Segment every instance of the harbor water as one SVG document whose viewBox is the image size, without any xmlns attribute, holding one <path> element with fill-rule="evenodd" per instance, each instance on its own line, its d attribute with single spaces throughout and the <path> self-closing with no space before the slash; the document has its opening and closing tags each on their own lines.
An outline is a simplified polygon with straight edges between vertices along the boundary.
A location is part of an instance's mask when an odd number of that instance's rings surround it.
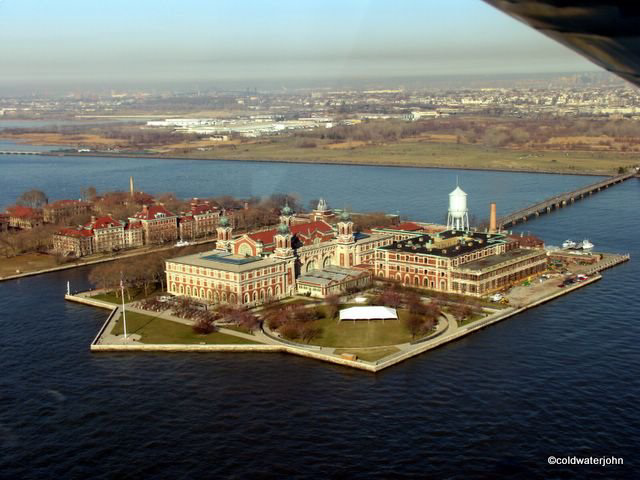
<svg viewBox="0 0 640 480">
<path fill-rule="evenodd" d="M 90 353 L 88 347 L 108 312 L 63 301 L 67 280 L 76 291 L 88 287 L 88 267 L 0 283 L 0 478 L 337 478 L 631 478 L 638 473 L 640 372 L 637 280 L 640 276 L 640 183 L 635 178 L 516 228 L 536 234 L 556 246 L 567 238 L 592 240 L 598 250 L 632 254 L 631 261 L 605 272 L 602 281 L 377 374 L 372 374 L 283 354 L 192 354 Z M 7 206 L 24 190 L 40 187 L 52 198 L 74 198 L 89 184 L 101 190 L 126 189 L 129 176 L 134 175 L 139 188 L 154 193 L 172 191 L 181 196 L 254 195 L 296 191 L 304 202 L 323 196 L 334 206 L 363 211 L 384 210 L 427 221 L 441 221 L 457 175 L 468 195 L 472 213 L 486 218 L 490 200 L 509 211 L 597 180 L 593 177 L 399 168 L 163 160 L 58 158 L 43 156 L 0 156 L 0 205 Z M 624 466 L 548 465 L 548 457 L 623 457 Z"/>
</svg>

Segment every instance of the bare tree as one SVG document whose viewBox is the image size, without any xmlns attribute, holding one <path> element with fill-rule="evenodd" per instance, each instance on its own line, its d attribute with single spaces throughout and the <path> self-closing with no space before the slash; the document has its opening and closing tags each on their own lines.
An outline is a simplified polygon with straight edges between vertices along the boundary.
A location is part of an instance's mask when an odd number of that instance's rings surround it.
<svg viewBox="0 0 640 480">
<path fill-rule="evenodd" d="M 48 198 L 44 192 L 36 189 L 32 189 L 21 194 L 16 203 L 19 205 L 26 206 L 33 208 L 40 208 L 48 203 Z"/>
</svg>

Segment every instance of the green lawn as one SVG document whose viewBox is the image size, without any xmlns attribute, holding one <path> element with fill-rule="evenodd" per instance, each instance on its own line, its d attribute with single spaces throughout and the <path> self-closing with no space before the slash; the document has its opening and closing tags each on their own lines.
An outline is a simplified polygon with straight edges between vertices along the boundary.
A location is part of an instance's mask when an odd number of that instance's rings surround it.
<svg viewBox="0 0 640 480">
<path fill-rule="evenodd" d="M 194 332 L 190 326 L 185 325 L 159 318 L 134 312 L 126 312 L 127 334 L 134 333 L 141 335 L 141 342 L 151 344 L 198 344 L 202 343 L 211 344 L 255 344 L 260 343 L 246 339 L 226 334 L 216 332 L 205 335 L 201 335 Z M 112 333 L 120 335 L 123 333 L 123 324 L 121 316 L 116 322 Z"/>
<path fill-rule="evenodd" d="M 309 343 L 315 345 L 333 347 L 363 347 L 386 346 L 410 342 L 414 339 L 405 326 L 404 320 L 408 315 L 407 310 L 398 309 L 399 320 L 351 321 L 338 322 L 335 318 L 324 318 L 313 323 L 322 329 L 322 333 Z"/>
<path fill-rule="evenodd" d="M 378 347 L 362 349 L 354 348 L 345 348 L 337 349 L 333 352 L 338 355 L 344 353 L 348 353 L 357 355 L 358 359 L 369 361 L 375 361 L 393 354 L 399 352 L 398 348 L 391 346 L 386 347 Z"/>
<path fill-rule="evenodd" d="M 125 291 L 125 302 L 128 303 L 134 301 L 139 301 L 151 296 L 163 293 L 161 289 L 157 288 L 151 287 L 146 295 L 145 294 L 143 289 L 133 288 L 129 289 L 131 296 L 130 298 L 127 295 Z M 96 295 L 91 298 L 93 298 L 111 303 L 117 304 L 121 304 L 122 300 L 117 290 L 117 296 L 115 291 L 105 293 Z"/>
</svg>

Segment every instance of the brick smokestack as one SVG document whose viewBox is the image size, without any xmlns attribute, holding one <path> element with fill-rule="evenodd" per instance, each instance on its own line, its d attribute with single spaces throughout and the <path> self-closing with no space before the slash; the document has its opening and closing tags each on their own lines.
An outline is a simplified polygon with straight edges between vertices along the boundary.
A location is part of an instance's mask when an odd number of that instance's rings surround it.
<svg viewBox="0 0 640 480">
<path fill-rule="evenodd" d="M 494 234 L 497 230 L 497 211 L 496 204 L 497 203 L 494 202 L 490 203 L 490 211 L 489 232 Z"/>
</svg>

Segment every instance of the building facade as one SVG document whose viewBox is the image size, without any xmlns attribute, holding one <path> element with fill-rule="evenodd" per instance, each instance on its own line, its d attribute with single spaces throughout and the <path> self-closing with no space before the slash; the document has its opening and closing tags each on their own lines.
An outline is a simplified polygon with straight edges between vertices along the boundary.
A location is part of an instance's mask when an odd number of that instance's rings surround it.
<svg viewBox="0 0 640 480">
<path fill-rule="evenodd" d="M 234 255 L 224 250 L 215 250 L 208 252 L 170 259 L 166 263 L 166 275 L 168 292 L 175 295 L 190 297 L 204 302 L 254 305 L 290 296 L 295 293 L 295 283 L 293 259 L 274 256 L 264 258 L 259 256 L 251 257 Z"/>
<path fill-rule="evenodd" d="M 125 247 L 124 232 L 124 225 L 110 216 L 104 216 L 98 217 L 92 216 L 90 222 L 85 225 L 85 229 L 91 231 L 93 235 L 93 250 L 95 253 L 116 251 Z"/>
<path fill-rule="evenodd" d="M 42 210 L 34 208 L 17 205 L 7 207 L 7 212 L 9 219 L 9 227 L 20 229 L 32 229 L 43 225 L 43 217 Z"/>
<path fill-rule="evenodd" d="M 53 242 L 53 251 L 61 255 L 68 256 L 72 255 L 76 257 L 81 257 L 93 254 L 93 231 L 81 227 L 79 228 L 68 228 L 62 229 L 54 234 L 52 238 Z"/>
<path fill-rule="evenodd" d="M 430 289 L 444 292 L 480 296 L 502 289 L 530 276 L 538 274 L 546 269 L 547 261 L 546 251 L 539 248 L 520 248 L 518 244 L 508 240 L 505 234 L 448 230 L 433 235 L 425 234 L 412 238 L 395 242 L 385 247 L 378 248 L 376 254 L 376 276 L 391 279 L 411 287 Z"/>
<path fill-rule="evenodd" d="M 79 200 L 60 200 L 52 203 L 48 204 L 43 207 L 43 217 L 45 222 L 50 223 L 58 223 L 63 220 L 78 215 L 89 214 L 92 209 L 91 203 Z"/>
<path fill-rule="evenodd" d="M 290 295 L 297 291 L 299 276 L 313 274 L 317 278 L 323 274 L 332 277 L 333 283 L 326 288 L 320 287 L 319 291 L 328 294 L 370 281 L 375 249 L 392 242 L 392 234 L 354 234 L 352 220 L 346 212 L 342 213 L 335 227 L 321 219 L 297 224 L 292 210 L 286 205 L 281 211 L 280 224 L 277 228 L 248 233 L 235 237 L 229 219 L 225 216 L 220 217 L 217 228 L 218 238 L 216 248 L 206 263 L 216 278 L 229 273 L 229 281 L 238 282 L 231 285 L 225 301 L 234 301 L 243 305 L 253 305 L 272 299 Z M 185 266 L 184 276 L 172 277 L 176 281 L 171 293 L 202 299 L 200 290 L 194 295 L 193 285 L 199 288 L 198 279 L 188 267 L 189 262 L 195 262 L 204 267 L 195 256 L 180 258 L 180 264 Z M 265 273 L 259 259 L 286 264 L 286 268 L 270 270 Z M 338 279 L 340 275 L 335 269 L 351 269 L 357 265 L 366 267 L 358 269 L 356 274 Z M 206 287 L 204 301 L 222 301 L 222 294 L 214 295 L 214 289 L 210 300 Z M 167 261 L 167 276 L 175 263 L 173 259 Z M 226 252 L 225 260 L 219 260 L 220 252 Z M 228 262 L 236 264 L 230 272 Z M 239 277 L 232 277 L 232 273 L 240 273 Z"/>
<path fill-rule="evenodd" d="M 142 225 L 144 244 L 158 244 L 175 241 L 178 237 L 178 216 L 169 211 L 163 205 L 143 205 L 142 210 L 129 219 L 132 222 L 139 221 Z"/>
</svg>

